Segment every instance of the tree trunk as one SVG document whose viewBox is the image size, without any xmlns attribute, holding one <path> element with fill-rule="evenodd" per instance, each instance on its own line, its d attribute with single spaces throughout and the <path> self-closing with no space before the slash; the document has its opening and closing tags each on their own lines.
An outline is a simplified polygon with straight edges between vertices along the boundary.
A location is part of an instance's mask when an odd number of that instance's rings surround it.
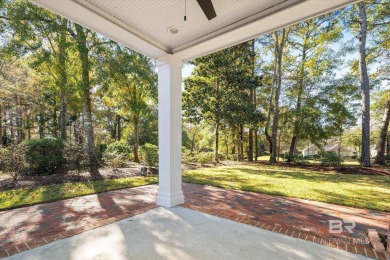
<svg viewBox="0 0 390 260">
<path fill-rule="evenodd" d="M 384 113 L 382 126 L 378 143 L 377 144 L 377 154 L 375 159 L 375 163 L 378 164 L 384 164 L 384 159 L 386 147 L 386 142 L 388 139 L 388 130 L 390 119 L 390 90 L 388 93 L 388 97 L 386 107 Z"/>
<path fill-rule="evenodd" d="M 237 131 L 237 161 L 241 161 L 241 140 L 240 135 L 241 137 L 240 132 L 240 127 L 238 124 Z"/>
<path fill-rule="evenodd" d="M 281 145 L 281 141 L 282 131 L 279 131 L 278 144 L 277 159 L 278 163 L 280 160 L 280 155 Z"/>
<path fill-rule="evenodd" d="M 253 152 L 254 154 L 253 147 L 253 129 L 251 125 L 250 124 L 249 132 L 249 136 L 248 140 L 249 144 L 248 149 L 248 161 L 253 161 Z M 253 40 L 251 41 L 252 61 L 252 78 L 255 79 L 256 58 L 255 47 L 255 40 Z M 253 102 L 255 109 L 256 107 L 256 103 L 254 97 L 254 93 L 256 88 L 255 85 L 251 85 L 250 92 L 250 98 L 251 102 Z"/>
<path fill-rule="evenodd" d="M 290 158 L 296 154 L 297 147 L 300 130 L 300 126 L 302 117 L 301 113 L 302 99 L 303 92 L 304 88 L 304 79 L 305 75 L 306 57 L 307 56 L 306 49 L 306 41 L 303 45 L 302 54 L 301 66 L 299 71 L 298 74 L 297 84 L 298 88 L 297 105 L 295 113 L 294 125 L 293 130 L 293 136 L 291 141 L 290 148 L 289 152 Z"/>
<path fill-rule="evenodd" d="M 341 132 L 339 136 L 338 147 L 338 156 L 341 156 L 341 151 L 342 141 L 342 137 L 343 133 Z"/>
<path fill-rule="evenodd" d="M 241 123 L 239 129 L 239 131 L 240 137 L 239 135 L 240 141 L 240 161 L 243 161 L 244 159 L 243 138 L 243 131 L 244 127 Z"/>
<path fill-rule="evenodd" d="M 254 146 L 255 152 L 255 161 L 259 160 L 258 159 L 259 154 L 258 147 L 258 122 L 256 122 L 256 128 L 254 132 L 254 144 L 255 148 Z M 257 100 L 256 89 L 255 87 L 253 94 L 253 100 L 256 107 L 257 107 Z"/>
<path fill-rule="evenodd" d="M 97 165 L 97 159 L 94 150 L 94 136 L 92 120 L 92 112 L 90 90 L 90 79 L 89 74 L 90 70 L 89 51 L 87 45 L 87 38 L 86 33 L 81 25 L 75 24 L 76 29 L 77 33 L 77 44 L 79 56 L 81 62 L 82 78 L 82 104 L 84 123 L 84 146 L 90 165 L 93 166 Z"/>
<path fill-rule="evenodd" d="M 256 128 L 255 133 L 254 139 L 255 151 L 255 161 L 258 161 L 259 154 L 258 145 L 258 131 Z"/>
<path fill-rule="evenodd" d="M 225 141 L 226 155 L 226 159 L 229 160 L 229 145 L 228 136 L 225 131 Z"/>
<path fill-rule="evenodd" d="M 248 145 L 248 161 L 253 161 L 253 130 L 250 124 L 249 132 Z M 255 90 L 251 89 L 250 90 L 250 98 L 253 102 L 253 91 Z"/>
<path fill-rule="evenodd" d="M 215 138 L 215 149 L 214 160 L 215 162 L 219 162 L 218 154 L 219 152 L 219 125 L 220 127 L 219 119 L 216 120 Z"/>
<path fill-rule="evenodd" d="M 362 99 L 361 103 L 362 107 L 362 140 L 361 163 L 362 166 L 367 167 L 371 165 L 370 160 L 370 98 L 369 79 L 367 70 L 366 59 L 366 45 L 367 27 L 367 23 L 366 10 L 364 2 L 361 2 L 357 4 L 358 6 L 360 19 L 359 34 L 359 67 L 360 73 L 361 95 Z"/>
<path fill-rule="evenodd" d="M 22 115 L 22 108 L 21 110 L 22 103 L 21 98 L 16 95 L 15 96 L 16 117 L 16 121 L 17 139 L 17 143 L 19 143 L 23 141 L 23 137 L 22 120 L 23 122 Z"/>
<path fill-rule="evenodd" d="M 121 139 L 122 134 L 121 121 L 121 116 L 119 115 L 117 115 L 117 119 L 116 117 L 117 121 L 116 125 L 117 131 L 116 136 L 118 141 L 122 140 Z"/>
<path fill-rule="evenodd" d="M 265 128 L 265 135 L 269 145 L 270 158 L 271 158 L 272 152 L 272 139 L 270 133 L 269 135 L 269 130 L 271 119 L 271 115 L 273 115 L 274 111 L 273 101 L 274 97 L 274 90 L 276 86 L 277 77 L 278 57 L 278 34 L 279 33 L 275 32 L 276 39 L 275 44 L 275 48 L 274 53 L 275 57 L 274 64 L 274 70 L 271 87 L 271 92 L 269 102 L 269 106 L 267 116 L 267 120 Z"/>
<path fill-rule="evenodd" d="M 193 154 L 195 147 L 195 133 L 192 134 L 191 143 L 191 156 Z"/>
<path fill-rule="evenodd" d="M 0 147 L 3 143 L 3 118 L 2 109 L 2 105 L 0 102 Z"/>
<path fill-rule="evenodd" d="M 139 163 L 140 161 L 138 152 L 139 144 L 139 117 L 138 115 L 134 115 L 133 117 L 134 135 L 134 146 L 133 148 L 134 162 Z"/>
<path fill-rule="evenodd" d="M 38 127 L 39 137 L 40 139 L 44 138 L 44 122 L 42 114 L 40 114 L 38 118 Z"/>
<path fill-rule="evenodd" d="M 59 85 L 61 94 L 60 117 L 60 139 L 67 141 L 67 127 L 66 129 L 67 121 L 67 82 L 66 59 L 66 45 L 67 19 L 62 19 L 60 39 L 59 46 L 59 72 L 58 70 L 59 76 Z"/>
<path fill-rule="evenodd" d="M 248 149 L 248 161 L 253 161 L 253 131 L 251 128 L 249 131 L 249 137 L 248 144 L 249 142 Z"/>
<path fill-rule="evenodd" d="M 52 126 L 51 128 L 52 136 L 55 136 L 53 137 L 58 138 L 58 124 L 59 126 L 57 119 L 57 111 L 55 107 L 57 106 L 54 106 L 53 113 L 53 122 L 51 126 Z"/>
<path fill-rule="evenodd" d="M 277 72 L 276 80 L 274 97 L 275 96 L 274 100 L 273 119 L 272 126 L 271 147 L 271 151 L 270 162 L 274 164 L 277 160 L 277 137 L 278 133 L 279 115 L 279 102 L 281 89 L 282 79 L 282 72 L 283 52 L 286 41 L 286 29 L 282 30 L 281 40 L 279 44 L 279 33 L 277 32 L 275 33 L 276 41 L 277 48 L 276 49 L 277 53 L 275 55 L 277 58 L 277 67 L 276 74 Z"/>
</svg>

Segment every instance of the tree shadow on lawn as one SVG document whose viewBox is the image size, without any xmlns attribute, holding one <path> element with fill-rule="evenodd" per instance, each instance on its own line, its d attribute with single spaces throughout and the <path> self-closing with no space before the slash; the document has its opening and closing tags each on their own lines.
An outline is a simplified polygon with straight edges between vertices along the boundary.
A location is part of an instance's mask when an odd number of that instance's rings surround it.
<svg viewBox="0 0 390 260">
<path fill-rule="evenodd" d="M 329 191 L 317 189 L 313 189 L 313 191 L 322 196 L 326 197 L 326 199 L 318 200 L 324 202 L 333 204 L 350 206 L 350 207 L 366 209 L 372 210 L 380 212 L 377 208 L 381 208 L 383 212 L 390 212 L 390 205 L 385 205 L 384 202 L 390 202 L 390 195 L 388 199 L 383 198 L 378 200 L 378 195 L 375 193 L 368 194 L 362 191 L 347 189 L 344 190 L 350 194 L 346 195 L 338 193 L 334 193 Z"/>
<path fill-rule="evenodd" d="M 90 173 L 92 180 L 92 181 L 103 180 L 104 178 L 99 171 L 100 170 L 96 167 L 92 167 L 87 171 Z"/>
</svg>

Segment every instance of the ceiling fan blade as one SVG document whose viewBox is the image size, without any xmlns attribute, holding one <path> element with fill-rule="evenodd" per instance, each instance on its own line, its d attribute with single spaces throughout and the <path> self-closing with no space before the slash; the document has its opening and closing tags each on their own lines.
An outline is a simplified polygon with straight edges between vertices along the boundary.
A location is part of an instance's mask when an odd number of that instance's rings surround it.
<svg viewBox="0 0 390 260">
<path fill-rule="evenodd" d="M 197 0 L 198 3 L 206 16 L 209 21 L 217 16 L 211 0 Z"/>
</svg>

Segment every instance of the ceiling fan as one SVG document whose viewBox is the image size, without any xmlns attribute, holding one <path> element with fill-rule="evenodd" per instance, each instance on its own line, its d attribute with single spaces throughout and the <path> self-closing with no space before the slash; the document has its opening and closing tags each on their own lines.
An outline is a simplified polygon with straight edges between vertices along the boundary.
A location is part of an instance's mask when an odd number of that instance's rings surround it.
<svg viewBox="0 0 390 260">
<path fill-rule="evenodd" d="M 209 21 L 217 16 L 213 5 L 212 2 L 212 0 L 197 0 L 198 3 L 206 16 Z"/>
</svg>

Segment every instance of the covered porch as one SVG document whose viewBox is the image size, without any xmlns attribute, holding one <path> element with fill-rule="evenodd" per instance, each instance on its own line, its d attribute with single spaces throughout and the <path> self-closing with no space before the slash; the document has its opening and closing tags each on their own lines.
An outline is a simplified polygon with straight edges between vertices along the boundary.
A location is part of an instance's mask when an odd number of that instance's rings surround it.
<svg viewBox="0 0 390 260">
<path fill-rule="evenodd" d="M 0 214 L 0 237 L 6 238 L 0 242 L 0 258 L 9 256 L 13 259 L 89 259 L 126 259 L 130 258 L 153 259 L 175 259 L 179 258 L 192 259 L 252 259 L 256 258 L 277 259 L 363 259 L 367 257 L 375 259 L 387 259 L 383 252 L 375 252 L 370 244 L 366 244 L 367 236 L 365 232 L 367 228 L 385 232 L 390 218 L 390 213 L 355 208 L 305 200 L 223 189 L 215 187 L 184 183 L 183 190 L 187 203 L 173 208 L 159 207 L 155 204 L 158 190 L 158 185 L 152 185 L 127 189 L 92 195 L 5 211 Z M 329 234 L 327 222 L 330 219 L 346 219 L 357 223 L 353 237 L 346 232 L 338 234 Z"/>
<path fill-rule="evenodd" d="M 31 0 L 35 3 L 77 23 L 112 39 L 138 52 L 156 60 L 158 69 L 159 151 L 159 188 L 157 204 L 161 206 L 172 207 L 184 203 L 185 199 L 182 192 L 181 167 L 182 126 L 181 115 L 182 69 L 185 62 L 274 31 L 343 7 L 350 4 L 358 2 L 358 0 L 283 0 L 263 1 L 253 0 L 238 1 L 229 0 L 197 1 L 193 0 L 181 1 L 173 0 L 163 1 L 77 0 Z M 210 17 L 206 16 L 210 10 L 212 14 Z"/>
</svg>

